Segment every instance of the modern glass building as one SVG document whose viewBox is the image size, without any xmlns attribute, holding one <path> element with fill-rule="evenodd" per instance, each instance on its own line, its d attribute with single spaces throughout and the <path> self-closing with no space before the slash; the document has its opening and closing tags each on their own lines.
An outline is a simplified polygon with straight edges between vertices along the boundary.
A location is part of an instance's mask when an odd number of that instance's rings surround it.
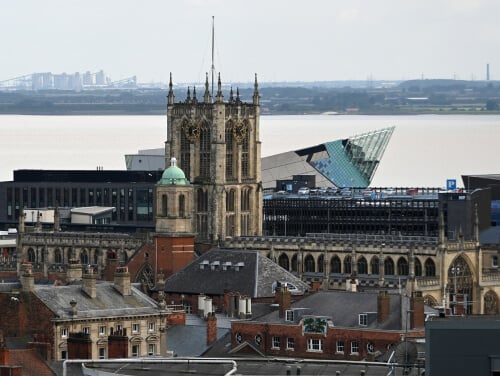
<svg viewBox="0 0 500 376">
<path fill-rule="evenodd" d="M 273 188 L 277 180 L 291 179 L 297 175 L 316 175 L 316 186 L 355 187 L 365 187 L 369 186 L 395 128 L 390 127 L 322 144 L 299 150 L 279 154 L 262 158 L 262 179 L 264 188 Z"/>
</svg>

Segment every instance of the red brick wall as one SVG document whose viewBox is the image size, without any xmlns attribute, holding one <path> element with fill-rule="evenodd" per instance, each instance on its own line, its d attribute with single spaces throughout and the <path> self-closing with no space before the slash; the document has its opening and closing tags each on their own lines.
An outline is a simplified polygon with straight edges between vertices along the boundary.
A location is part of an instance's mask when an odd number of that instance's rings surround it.
<svg viewBox="0 0 500 376">
<path fill-rule="evenodd" d="M 126 335 L 126 331 L 121 332 L 116 332 L 119 334 L 108 336 L 108 359 L 128 358 L 128 347 L 129 339 Z"/>
<path fill-rule="evenodd" d="M 399 343 L 400 339 L 400 332 L 391 332 L 351 329 L 328 328 L 326 334 L 303 333 L 302 325 L 281 325 L 283 324 L 269 325 L 264 323 L 246 322 L 233 322 L 231 327 L 233 348 L 239 344 L 236 341 L 236 332 L 242 336 L 242 341 L 247 341 L 267 355 L 274 356 L 287 356 L 328 359 L 360 360 L 366 358 L 368 354 L 367 345 L 370 341 L 374 346 L 376 351 L 386 352 L 388 345 Z M 316 338 L 322 340 L 322 352 L 317 352 L 307 351 L 308 338 Z M 351 346 L 351 341 L 358 341 L 359 347 L 359 354 L 350 354 Z M 280 349 L 272 349 L 272 337 L 277 335 L 280 339 Z M 344 340 L 344 353 L 336 353 L 337 340 Z M 286 350 L 288 336 L 294 338 L 294 351 Z M 255 343 L 255 337 L 258 333 L 262 339 L 260 346 Z"/>
<path fill-rule="evenodd" d="M 186 321 L 186 314 L 182 312 L 178 312 L 180 313 L 174 313 L 168 314 L 166 318 L 169 325 L 185 325 Z"/>
<path fill-rule="evenodd" d="M 91 350 L 92 346 L 92 342 L 89 336 L 82 333 L 70 333 L 70 334 L 67 340 L 68 359 L 92 359 L 92 352 Z"/>
<path fill-rule="evenodd" d="M 0 366 L 0 376 L 22 376 L 22 367 L 18 366 Z"/>
</svg>

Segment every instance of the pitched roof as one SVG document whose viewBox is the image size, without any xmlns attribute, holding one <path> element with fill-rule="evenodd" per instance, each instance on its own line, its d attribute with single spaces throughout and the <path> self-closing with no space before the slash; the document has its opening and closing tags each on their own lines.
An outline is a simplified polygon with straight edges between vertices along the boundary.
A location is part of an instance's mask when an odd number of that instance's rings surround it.
<svg viewBox="0 0 500 376">
<path fill-rule="evenodd" d="M 130 296 L 123 296 L 114 288 L 113 283 L 107 282 L 98 282 L 96 285 L 96 298 L 91 298 L 81 290 L 81 284 L 74 284 L 62 286 L 45 286 L 35 285 L 35 295 L 53 312 L 60 318 L 74 318 L 70 313 L 70 301 L 74 299 L 77 303 L 76 308 L 77 313 L 76 318 L 89 318 L 109 316 L 138 315 L 157 314 L 158 310 L 156 302 L 137 289 L 132 287 Z"/>
<path fill-rule="evenodd" d="M 277 281 L 291 283 L 297 288 L 296 293 L 302 295 L 309 289 L 308 285 L 257 251 L 249 250 L 217 249 L 213 249 L 205 253 L 181 270 L 167 279 L 165 283 L 165 292 L 195 294 L 222 295 L 225 289 L 255 298 L 270 297 L 274 296 L 274 287 Z"/>
<path fill-rule="evenodd" d="M 309 315 L 329 318 L 335 327 L 359 327 L 359 314 L 364 313 L 373 313 L 374 320 L 368 320 L 368 325 L 363 328 L 391 330 L 400 330 L 402 327 L 401 316 L 402 304 L 400 295 L 389 294 L 390 304 L 390 313 L 387 319 L 383 323 L 378 323 L 376 319 L 377 307 L 377 293 L 338 291 L 321 291 L 310 295 L 291 305 L 292 310 L 298 310 L 299 316 L 304 315 Z M 279 317 L 278 311 L 274 311 L 269 314 L 256 319 L 256 321 L 271 323 L 278 323 L 296 325 L 297 321 L 291 322 Z"/>
<path fill-rule="evenodd" d="M 37 354 L 36 352 L 30 349 L 18 349 L 9 351 L 10 359 L 10 365 L 21 366 L 22 368 L 22 376 L 54 376 L 55 374 L 47 365 Z"/>
</svg>

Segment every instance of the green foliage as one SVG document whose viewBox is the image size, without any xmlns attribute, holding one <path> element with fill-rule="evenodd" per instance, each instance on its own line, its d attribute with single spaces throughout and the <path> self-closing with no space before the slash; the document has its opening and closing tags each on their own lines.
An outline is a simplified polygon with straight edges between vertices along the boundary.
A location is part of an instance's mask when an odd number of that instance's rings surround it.
<svg viewBox="0 0 500 376">
<path fill-rule="evenodd" d="M 313 333 L 325 333 L 326 331 L 326 324 L 327 326 L 326 320 L 322 318 L 318 318 L 308 317 L 303 320 L 303 324 L 304 332 Z"/>
</svg>

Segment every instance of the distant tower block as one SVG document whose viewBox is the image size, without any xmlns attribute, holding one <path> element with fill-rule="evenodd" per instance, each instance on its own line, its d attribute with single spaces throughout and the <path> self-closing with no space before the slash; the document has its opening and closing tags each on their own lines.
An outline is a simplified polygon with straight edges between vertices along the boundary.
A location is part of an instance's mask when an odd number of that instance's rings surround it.
<svg viewBox="0 0 500 376">
<path fill-rule="evenodd" d="M 486 68 L 486 80 L 489 81 L 490 79 L 490 72 L 489 63 L 487 63 Z"/>
</svg>

